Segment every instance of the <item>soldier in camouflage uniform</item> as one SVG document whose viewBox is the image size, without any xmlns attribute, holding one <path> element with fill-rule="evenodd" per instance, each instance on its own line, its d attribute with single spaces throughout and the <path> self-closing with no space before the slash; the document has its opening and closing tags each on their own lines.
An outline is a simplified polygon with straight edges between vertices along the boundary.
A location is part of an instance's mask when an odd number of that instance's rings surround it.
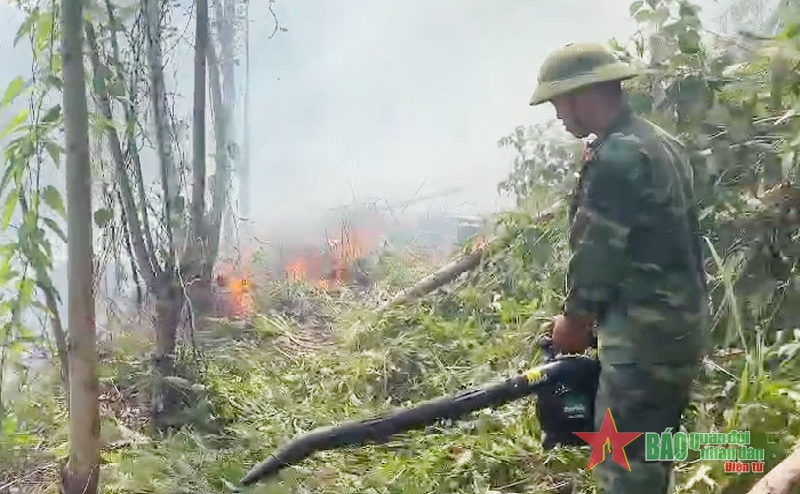
<svg viewBox="0 0 800 494">
<path fill-rule="evenodd" d="M 596 333 L 601 371 L 596 399 L 595 426 L 598 430 L 609 407 L 618 430 L 625 432 L 664 432 L 665 428 L 679 429 L 681 414 L 690 401 L 690 390 L 705 350 L 708 309 L 698 223 L 693 192 L 693 177 L 686 152 L 676 139 L 658 126 L 631 113 L 625 102 L 620 82 L 638 75 L 633 68 L 616 60 L 610 52 L 595 44 L 570 44 L 550 56 L 542 66 L 531 106 L 551 101 L 567 130 L 577 137 L 597 136 L 587 149 L 571 207 L 569 244 L 571 251 L 567 280 L 567 294 L 562 314 L 554 318 L 553 343 L 563 352 L 583 351 L 590 343 L 593 329 Z M 624 449 L 630 463 L 630 472 L 609 458 L 592 469 L 601 492 L 619 494 L 663 494 L 672 489 L 672 465 L 664 462 L 645 462 L 644 433 Z"/>
</svg>

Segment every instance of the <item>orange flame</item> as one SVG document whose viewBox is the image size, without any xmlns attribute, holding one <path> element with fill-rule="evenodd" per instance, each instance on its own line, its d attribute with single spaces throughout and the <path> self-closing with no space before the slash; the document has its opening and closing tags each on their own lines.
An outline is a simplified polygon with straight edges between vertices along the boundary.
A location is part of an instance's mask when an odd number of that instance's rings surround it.
<svg viewBox="0 0 800 494">
<path fill-rule="evenodd" d="M 330 244 L 333 259 L 332 278 L 338 284 L 344 283 L 351 273 L 349 272 L 351 263 L 363 257 L 372 242 L 367 241 L 367 238 L 377 239 L 377 235 L 368 235 L 365 230 L 349 230 L 344 232 L 341 239 L 331 241 Z"/>
<path fill-rule="evenodd" d="M 282 254 L 287 251 L 291 253 L 288 262 L 281 262 L 279 269 L 285 278 L 293 282 L 305 282 L 321 290 L 327 290 L 353 281 L 352 263 L 371 251 L 386 230 L 381 221 L 377 222 L 371 220 L 365 225 L 360 225 L 357 229 L 345 224 L 334 239 L 329 239 L 321 250 L 319 245 L 289 245 L 287 250 L 281 245 Z M 227 292 L 225 305 L 234 306 L 237 313 L 247 313 L 253 310 L 251 281 L 253 277 L 242 275 L 241 269 L 235 265 L 245 260 L 241 258 L 239 262 L 223 263 L 217 284 Z"/>
<path fill-rule="evenodd" d="M 287 265 L 286 270 L 288 276 L 291 281 L 301 281 L 306 279 L 307 267 L 305 261 L 301 258 L 293 261 Z"/>
<path fill-rule="evenodd" d="M 352 262 L 362 257 L 369 249 L 371 243 L 364 240 L 370 236 L 356 231 L 344 231 L 339 239 L 328 240 L 327 252 L 302 255 L 295 258 L 283 268 L 288 279 L 295 282 L 306 281 L 321 290 L 327 290 L 334 286 L 340 286 L 348 281 L 351 277 L 350 267 Z M 373 235 L 376 239 L 378 235 Z"/>
<path fill-rule="evenodd" d="M 228 284 L 228 288 L 231 294 L 233 309 L 234 314 L 241 316 L 248 316 L 252 314 L 254 310 L 254 302 L 251 290 L 251 284 L 248 278 L 243 277 L 231 276 Z"/>
<path fill-rule="evenodd" d="M 222 262 L 217 269 L 216 280 L 216 285 L 223 290 L 222 294 L 223 298 L 221 302 L 225 315 L 236 317 L 248 317 L 254 313 L 255 309 L 255 304 L 253 295 L 252 276 L 235 267 L 233 263 L 229 262 Z"/>
</svg>

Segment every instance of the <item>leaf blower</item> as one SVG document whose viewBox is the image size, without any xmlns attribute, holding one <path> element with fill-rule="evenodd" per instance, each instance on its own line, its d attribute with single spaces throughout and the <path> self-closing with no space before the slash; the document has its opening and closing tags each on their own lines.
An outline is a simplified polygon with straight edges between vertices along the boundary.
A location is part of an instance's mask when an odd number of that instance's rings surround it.
<svg viewBox="0 0 800 494">
<path fill-rule="evenodd" d="M 320 451 L 359 445 L 387 443 L 393 435 L 414 429 L 419 429 L 445 419 L 457 419 L 478 410 L 497 407 L 535 394 L 537 398 L 536 414 L 542 430 L 542 444 L 544 449 L 551 449 L 557 445 L 578 446 L 586 443 L 573 432 L 593 432 L 594 401 L 600 369 L 597 359 L 587 355 L 556 355 L 552 349 L 552 340 L 546 336 L 538 343 L 545 355 L 545 363 L 506 380 L 421 403 L 415 406 L 365 420 L 353 421 L 336 426 L 320 428 L 295 438 L 275 454 L 253 467 L 239 483 L 243 486 L 249 486 L 261 480 L 275 475 L 285 467 L 299 462 Z"/>
</svg>

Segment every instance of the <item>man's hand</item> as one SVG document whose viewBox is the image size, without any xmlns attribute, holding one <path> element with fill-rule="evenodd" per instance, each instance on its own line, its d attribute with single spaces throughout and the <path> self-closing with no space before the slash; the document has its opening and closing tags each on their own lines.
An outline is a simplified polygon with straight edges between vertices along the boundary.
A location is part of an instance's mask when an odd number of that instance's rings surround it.
<svg viewBox="0 0 800 494">
<path fill-rule="evenodd" d="M 569 317 L 559 314 L 553 318 L 552 340 L 554 348 L 561 353 L 580 353 L 586 350 L 590 345 L 592 341 L 592 333 L 593 321 Z"/>
</svg>

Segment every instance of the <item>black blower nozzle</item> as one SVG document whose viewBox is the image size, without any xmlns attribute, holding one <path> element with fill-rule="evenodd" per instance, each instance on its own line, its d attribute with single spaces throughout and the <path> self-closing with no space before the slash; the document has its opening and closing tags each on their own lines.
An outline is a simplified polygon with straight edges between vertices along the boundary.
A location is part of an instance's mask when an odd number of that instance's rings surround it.
<svg viewBox="0 0 800 494">
<path fill-rule="evenodd" d="M 239 483 L 244 486 L 252 485 L 260 480 L 274 475 L 287 466 L 297 463 L 320 451 L 342 448 L 347 446 L 386 443 L 393 435 L 414 429 L 418 429 L 445 419 L 457 419 L 477 410 L 500 406 L 534 394 L 541 399 L 549 399 L 547 410 L 561 413 L 559 406 L 552 407 L 554 398 L 568 390 L 585 392 L 583 396 L 593 396 L 599 372 L 599 365 L 596 359 L 583 355 L 554 357 L 550 351 L 549 340 L 545 339 L 540 344 L 548 354 L 547 362 L 515 377 L 450 396 L 440 397 L 409 408 L 364 420 L 347 422 L 341 425 L 320 428 L 295 438 L 274 455 L 254 466 Z M 564 424 L 575 427 L 567 435 L 574 431 L 591 430 L 591 400 L 587 400 L 587 408 L 579 418 L 548 418 L 549 423 L 562 428 Z M 564 431 L 552 431 L 554 436 L 564 437 Z M 571 444 L 581 444 L 581 440 Z M 543 424 L 546 434 L 548 428 Z"/>
</svg>

